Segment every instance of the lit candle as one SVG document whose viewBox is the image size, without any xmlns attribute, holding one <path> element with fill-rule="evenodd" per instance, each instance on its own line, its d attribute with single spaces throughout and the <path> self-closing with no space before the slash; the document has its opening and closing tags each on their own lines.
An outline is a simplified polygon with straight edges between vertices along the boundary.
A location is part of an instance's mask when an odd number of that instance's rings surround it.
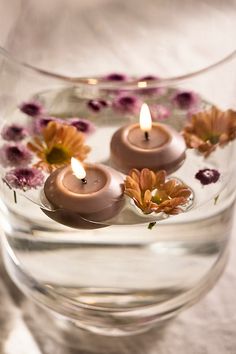
<svg viewBox="0 0 236 354">
<path fill-rule="evenodd" d="M 120 173 L 109 167 L 98 164 L 87 164 L 84 166 L 76 158 L 71 158 L 71 166 L 58 169 L 49 176 L 44 185 L 44 191 L 46 198 L 55 210 L 51 212 L 43 210 L 48 216 L 57 221 L 68 226 L 86 228 L 96 227 L 97 225 L 92 223 L 105 221 L 110 219 L 118 213 L 123 203 L 123 188 L 122 190 L 123 179 Z"/>
<path fill-rule="evenodd" d="M 152 121 L 150 112 L 148 107 L 147 104 L 143 104 L 141 108 L 140 115 L 140 129 L 144 132 L 145 140 L 149 140 L 149 132 L 152 128 Z"/>
<path fill-rule="evenodd" d="M 140 120 L 139 124 L 134 124 L 125 126 L 116 131 L 111 140 L 111 161 L 115 168 L 125 173 L 127 173 L 133 168 L 141 169 L 145 167 L 154 170 L 159 170 L 163 169 L 170 173 L 178 169 L 184 161 L 186 146 L 183 137 L 174 129 L 164 124 L 158 123 L 153 123 L 151 119 L 151 115 L 147 105 L 143 103 L 140 113 Z"/>
</svg>

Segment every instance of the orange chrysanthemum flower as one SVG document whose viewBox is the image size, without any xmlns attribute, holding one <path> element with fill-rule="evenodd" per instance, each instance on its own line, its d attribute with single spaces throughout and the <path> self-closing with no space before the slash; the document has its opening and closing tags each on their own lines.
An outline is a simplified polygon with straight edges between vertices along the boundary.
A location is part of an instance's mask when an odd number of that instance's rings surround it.
<svg viewBox="0 0 236 354">
<path fill-rule="evenodd" d="M 213 106 L 210 110 L 202 112 L 197 113 L 193 115 L 189 124 L 184 128 L 183 133 L 187 147 L 196 149 L 207 157 L 211 152 L 215 150 L 217 146 L 222 146 L 235 139 L 236 135 L 236 112 L 232 110 L 228 110 L 224 112 Z"/>
<path fill-rule="evenodd" d="M 182 206 L 186 205 L 192 192 L 190 188 L 178 180 L 173 178 L 166 181 L 166 171 L 163 170 L 156 173 L 146 168 L 140 171 L 133 169 L 131 170 L 124 183 L 125 189 L 124 193 L 132 199 L 138 208 L 142 210 L 144 214 L 149 214 L 153 212 L 158 213 L 163 212 L 172 215 L 177 214 L 183 211 Z"/>
<path fill-rule="evenodd" d="M 83 133 L 79 132 L 75 127 L 52 121 L 46 127 L 42 133 L 43 137 L 42 141 L 39 137 L 35 137 L 32 142 L 28 142 L 28 147 L 31 151 L 35 153 L 40 160 L 35 165 L 35 167 L 38 167 L 50 173 L 56 169 L 62 166 L 69 164 L 72 156 L 82 161 L 85 159 L 90 150 L 90 147 L 84 144 L 85 140 Z"/>
</svg>

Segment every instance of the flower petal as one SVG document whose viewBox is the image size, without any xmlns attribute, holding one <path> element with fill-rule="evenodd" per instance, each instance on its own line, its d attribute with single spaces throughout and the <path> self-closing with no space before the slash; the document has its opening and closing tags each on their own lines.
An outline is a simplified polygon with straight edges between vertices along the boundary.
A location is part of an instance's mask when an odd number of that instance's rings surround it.
<svg viewBox="0 0 236 354">
<path fill-rule="evenodd" d="M 156 180 L 155 176 L 156 177 L 154 172 L 146 168 L 143 168 L 140 174 L 140 187 L 142 191 L 149 190 L 153 190 L 153 189 L 155 185 Z"/>
</svg>

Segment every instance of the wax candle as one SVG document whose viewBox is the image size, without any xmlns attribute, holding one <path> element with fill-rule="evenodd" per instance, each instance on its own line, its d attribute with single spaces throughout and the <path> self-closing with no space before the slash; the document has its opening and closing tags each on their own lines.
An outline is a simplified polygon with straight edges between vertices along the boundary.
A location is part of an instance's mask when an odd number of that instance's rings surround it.
<svg viewBox="0 0 236 354">
<path fill-rule="evenodd" d="M 140 113 L 140 120 L 139 124 L 132 124 L 122 127 L 116 131 L 111 140 L 110 151 L 110 159 L 115 168 L 125 173 L 127 173 L 133 168 L 141 169 L 145 167 L 154 170 L 159 170 L 163 169 L 170 173 L 178 169 L 184 161 L 186 146 L 183 137 L 176 131 L 172 128 L 164 124 L 158 123 L 152 123 L 150 111 L 147 105 L 143 103 Z"/>
<path fill-rule="evenodd" d="M 123 179 L 120 173 L 109 167 L 99 164 L 87 164 L 83 166 L 77 159 L 72 158 L 70 166 L 58 169 L 49 176 L 44 185 L 44 191 L 46 198 L 55 210 L 51 212 L 46 210 L 45 213 L 52 218 L 63 224 L 74 227 L 90 228 L 96 226 L 92 223 L 100 222 L 107 220 L 113 217 L 117 214 L 121 207 L 123 202 Z M 90 226 L 88 221 L 92 222 Z"/>
</svg>

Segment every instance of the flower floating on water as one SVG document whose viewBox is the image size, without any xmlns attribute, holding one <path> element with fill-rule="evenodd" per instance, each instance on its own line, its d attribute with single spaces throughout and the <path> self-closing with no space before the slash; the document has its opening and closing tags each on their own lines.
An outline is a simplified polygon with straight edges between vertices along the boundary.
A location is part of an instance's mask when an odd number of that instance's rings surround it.
<svg viewBox="0 0 236 354">
<path fill-rule="evenodd" d="M 118 73 L 111 73 L 104 77 L 104 80 L 109 81 L 126 81 L 128 80 L 128 76 L 124 74 Z"/>
<path fill-rule="evenodd" d="M 32 159 L 32 155 L 30 151 L 23 145 L 18 143 L 17 144 L 11 143 L 7 144 L 5 144 L 1 147 L 0 152 L 0 160 L 1 164 L 5 167 L 10 166 L 25 166 L 30 163 Z"/>
<path fill-rule="evenodd" d="M 125 189 L 124 193 L 130 197 L 138 208 L 141 209 L 144 214 L 157 213 L 163 212 L 170 215 L 174 215 L 183 211 L 182 207 L 183 207 L 188 203 L 188 199 L 192 193 L 190 188 L 178 180 L 174 178 L 166 180 L 166 171 L 163 170 L 156 173 L 144 167 L 141 172 L 135 169 L 131 170 L 124 183 Z"/>
<path fill-rule="evenodd" d="M 115 98 L 113 102 L 113 108 L 118 111 L 122 113 L 128 113 L 135 114 L 139 112 L 141 107 L 142 102 L 137 96 L 133 95 L 127 93 L 127 94 L 122 93 Z"/>
<path fill-rule="evenodd" d="M 45 111 L 43 106 L 39 101 L 35 100 L 30 100 L 32 101 L 25 102 L 20 105 L 19 108 L 22 112 L 32 117 L 35 117 L 43 114 Z"/>
<path fill-rule="evenodd" d="M 94 100 L 89 100 L 87 104 L 88 108 L 95 112 L 99 112 L 104 108 L 108 107 L 108 105 L 109 105 L 107 101 L 102 99 L 92 99 Z"/>
<path fill-rule="evenodd" d="M 171 113 L 170 109 L 167 107 L 163 105 L 159 104 L 155 105 L 152 105 L 151 107 L 151 111 L 152 119 L 155 121 L 161 121 L 165 120 L 170 117 Z"/>
<path fill-rule="evenodd" d="M 68 122 L 70 125 L 75 127 L 78 131 L 83 133 L 86 134 L 90 134 L 94 132 L 95 131 L 95 127 L 93 123 L 86 119 L 78 118 L 70 118 Z"/>
<path fill-rule="evenodd" d="M 193 108 L 194 107 L 198 106 L 199 102 L 199 97 L 196 93 L 189 91 L 178 91 L 173 95 L 172 100 L 173 104 L 178 108 L 184 110 L 188 110 Z"/>
<path fill-rule="evenodd" d="M 72 118 L 65 120 L 59 118 L 51 117 L 40 117 L 34 120 L 34 129 L 33 129 L 36 134 L 38 134 L 42 133 L 43 129 L 45 129 L 50 122 L 57 122 L 61 124 L 73 126 L 79 131 L 85 134 L 90 134 L 94 132 L 95 130 L 95 126 L 89 121 L 85 119 L 77 118 Z"/>
<path fill-rule="evenodd" d="M 43 139 L 42 141 L 39 137 L 35 137 L 32 142 L 28 142 L 28 148 L 36 154 L 40 161 L 35 164 L 35 167 L 41 168 L 50 173 L 57 168 L 69 164 L 72 156 L 82 161 L 85 159 L 90 150 L 90 147 L 84 144 L 85 140 L 84 134 L 78 131 L 75 127 L 52 121 L 46 127 L 42 132 Z"/>
<path fill-rule="evenodd" d="M 207 168 L 205 169 L 200 170 L 196 173 L 195 178 L 198 179 L 201 183 L 203 185 L 209 185 L 207 184 L 215 183 L 219 180 L 220 174 L 217 170 L 213 169 L 209 169 Z"/>
<path fill-rule="evenodd" d="M 34 123 L 34 127 L 33 131 L 37 134 L 43 133 L 42 132 L 42 130 L 46 128 L 49 123 L 53 121 L 60 122 L 62 122 L 62 120 L 54 117 L 50 117 L 44 116 L 46 117 L 39 117 L 35 119 L 33 123 Z"/>
<path fill-rule="evenodd" d="M 35 168 L 32 168 L 26 167 L 24 168 L 16 168 L 6 173 L 5 179 L 9 185 L 13 188 L 21 189 L 25 191 L 31 188 L 36 188 L 42 186 L 44 181 L 44 177 L 43 173 L 39 170 Z"/>
<path fill-rule="evenodd" d="M 207 157 L 211 152 L 215 150 L 217 146 L 224 146 L 230 141 L 234 140 L 236 136 L 236 111 L 228 110 L 224 112 L 213 106 L 212 108 L 206 111 L 200 112 L 193 115 L 188 125 L 184 128 L 183 133 L 186 143 L 188 147 L 196 149 Z"/>
<path fill-rule="evenodd" d="M 1 134 L 1 135 L 4 140 L 11 141 L 15 141 L 15 142 L 23 140 L 28 134 L 28 132 L 26 128 L 18 124 L 11 124 L 13 125 L 8 125 L 3 127 Z"/>
</svg>

